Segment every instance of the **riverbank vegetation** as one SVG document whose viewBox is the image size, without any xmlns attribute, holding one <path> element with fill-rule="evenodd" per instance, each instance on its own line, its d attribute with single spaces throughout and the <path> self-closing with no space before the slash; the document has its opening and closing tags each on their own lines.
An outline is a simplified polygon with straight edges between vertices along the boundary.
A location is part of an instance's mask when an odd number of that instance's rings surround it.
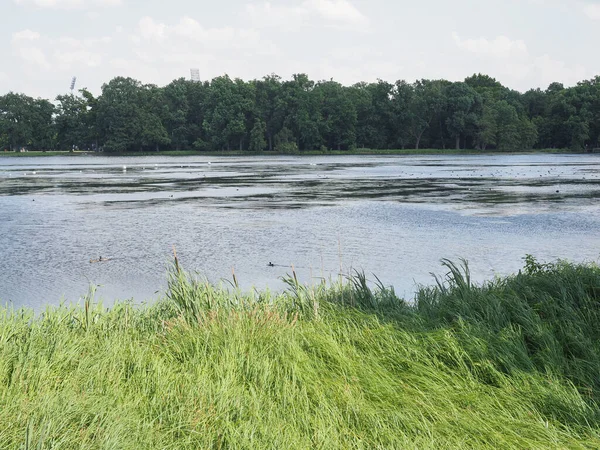
<svg viewBox="0 0 600 450">
<path fill-rule="evenodd" d="M 276 156 L 330 156 L 391 155 L 400 156 L 423 155 L 495 155 L 495 150 L 453 149 L 375 149 L 357 148 L 346 150 L 320 150 L 290 151 L 254 152 L 246 150 L 241 151 L 237 150 L 206 151 L 190 150 L 169 150 L 126 152 L 103 152 L 99 153 L 91 151 L 37 151 L 15 152 L 8 151 L 0 152 L 0 157 L 34 157 L 57 156 L 103 156 L 118 157 L 169 156 L 173 157 L 192 156 L 240 157 L 247 156 L 255 157 Z M 531 149 L 518 151 L 506 151 L 501 154 L 523 155 L 540 153 L 569 154 L 584 154 L 581 152 L 564 149 Z"/>
<path fill-rule="evenodd" d="M 223 76 L 202 83 L 179 79 L 166 86 L 145 85 L 134 79 L 118 77 L 103 85 L 101 95 L 96 97 L 85 88 L 77 94 L 60 95 L 53 101 L 31 98 L 24 94 L 9 93 L 0 97 L 0 150 L 103 150 L 107 152 L 143 152 L 163 150 L 226 151 L 252 152 L 273 151 L 281 153 L 347 151 L 357 149 L 458 149 L 506 151 L 551 148 L 591 151 L 600 146 L 600 76 L 568 88 L 553 82 L 546 90 L 534 89 L 522 93 L 509 89 L 487 75 L 474 75 L 461 82 L 429 80 L 366 83 L 344 86 L 334 81 L 314 81 L 304 74 L 295 74 L 290 81 L 273 75 L 248 82 Z"/>
<path fill-rule="evenodd" d="M 122 302 L 108 309 L 92 302 L 93 294 L 79 307 L 49 308 L 41 314 L 0 308 L 0 448 L 152 448 L 161 449 L 202 448 L 420 448 L 517 448 L 600 448 L 600 270 L 596 265 L 542 264 L 528 256 L 523 272 L 479 286 L 472 285 L 466 266 L 445 262 L 448 273 L 434 286 L 419 290 L 414 304 L 406 303 L 381 285 L 371 289 L 361 273 L 346 281 L 311 287 L 302 286 L 293 275 L 286 280 L 290 288 L 282 294 L 263 292 L 240 293 L 234 282 L 227 292 L 173 268 L 166 300 L 141 308 Z"/>
</svg>

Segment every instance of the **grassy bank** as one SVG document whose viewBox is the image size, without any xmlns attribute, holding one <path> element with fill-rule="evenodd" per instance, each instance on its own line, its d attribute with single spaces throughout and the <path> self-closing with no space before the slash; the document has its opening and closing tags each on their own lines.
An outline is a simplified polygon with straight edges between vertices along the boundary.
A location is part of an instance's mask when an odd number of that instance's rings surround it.
<svg viewBox="0 0 600 450">
<path fill-rule="evenodd" d="M 517 154 L 550 153 L 575 153 L 565 149 L 549 149 L 527 150 L 510 152 L 486 151 L 467 149 L 457 150 L 453 149 L 355 149 L 353 150 L 309 150 L 292 153 L 272 152 L 267 151 L 263 152 L 238 151 L 234 150 L 228 151 L 201 151 L 191 150 L 148 152 L 119 153 L 105 152 L 100 153 L 79 151 L 74 152 L 66 151 L 49 151 L 45 152 L 35 151 L 22 153 L 16 152 L 0 152 L 0 156 L 17 157 L 62 156 L 78 156 L 82 155 L 126 157 L 139 156 L 209 156 L 233 157 L 238 156 L 274 156 L 278 155 L 297 156 L 317 156 L 366 155 L 468 155 Z"/>
<path fill-rule="evenodd" d="M 17 152 L 11 152 L 5 151 L 0 153 L 0 157 L 29 157 L 52 156 L 77 156 L 93 154 L 92 152 L 78 151 L 39 151 Z"/>
<path fill-rule="evenodd" d="M 529 259 L 522 273 L 478 287 L 471 285 L 467 271 L 447 262 L 448 275 L 439 285 L 421 290 L 414 305 L 406 304 L 386 288 L 369 289 L 360 274 L 344 284 L 306 288 L 290 277 L 288 291 L 282 294 L 227 292 L 172 270 L 168 298 L 156 305 L 137 309 L 124 302 L 106 310 L 88 299 L 82 307 L 49 309 L 36 317 L 32 312 L 0 310 L 0 448 L 172 449 L 221 448 L 423 449 L 466 448 L 600 448 L 600 269 L 596 266 L 560 263 L 545 265 Z"/>
</svg>

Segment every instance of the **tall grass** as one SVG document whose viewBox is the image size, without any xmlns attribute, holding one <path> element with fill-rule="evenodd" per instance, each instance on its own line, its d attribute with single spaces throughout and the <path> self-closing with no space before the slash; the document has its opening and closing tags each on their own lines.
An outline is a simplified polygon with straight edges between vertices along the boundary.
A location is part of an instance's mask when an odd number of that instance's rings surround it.
<svg viewBox="0 0 600 450">
<path fill-rule="evenodd" d="M 27 310 L 0 309 L 0 449 L 55 449 L 307 448 L 338 449 L 405 448 L 600 448 L 599 384 L 600 362 L 600 268 L 591 265 L 541 264 L 530 258 L 522 273 L 479 286 L 470 282 L 467 263 L 444 262 L 449 275 L 438 279 L 438 284 L 420 291 L 414 304 L 407 304 L 379 282 L 373 289 L 360 272 L 347 281 L 306 287 L 293 274 L 285 280 L 290 288 L 284 293 L 240 292 L 235 283 L 226 290 L 190 276 L 177 266 L 170 272 L 168 297 L 155 305 L 140 307 L 125 302 L 106 309 L 88 297 L 82 307 L 49 308 L 38 316 Z"/>
</svg>

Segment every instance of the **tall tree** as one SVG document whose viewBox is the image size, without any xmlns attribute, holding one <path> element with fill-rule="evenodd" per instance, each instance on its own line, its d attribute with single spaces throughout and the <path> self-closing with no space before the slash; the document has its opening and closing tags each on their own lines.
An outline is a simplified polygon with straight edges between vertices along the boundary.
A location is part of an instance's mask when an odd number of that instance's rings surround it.
<svg viewBox="0 0 600 450">
<path fill-rule="evenodd" d="M 207 134 L 207 138 L 214 148 L 230 150 L 232 146 L 237 144 L 239 149 L 243 150 L 243 144 L 252 118 L 254 91 L 254 86 L 238 79 L 233 80 L 226 75 L 212 80 L 207 99 L 204 123 L 204 128 Z"/>
<path fill-rule="evenodd" d="M 100 138 L 106 150 L 122 152 L 136 149 L 142 128 L 142 123 L 140 107 L 142 86 L 139 81 L 129 78 L 117 77 L 102 86 L 102 93 L 97 102 L 97 122 Z"/>
<path fill-rule="evenodd" d="M 313 95 L 319 96 L 321 108 L 320 113 L 323 125 L 322 135 L 327 147 L 337 149 L 337 150 L 354 148 L 356 144 L 356 136 L 355 129 L 357 118 L 357 113 L 348 91 L 339 83 L 333 81 L 319 82 L 315 88 Z"/>
<path fill-rule="evenodd" d="M 129 151 L 194 148 L 200 150 L 239 149 L 293 151 L 310 149 L 393 148 L 410 146 L 445 148 L 449 137 L 454 138 L 455 147 L 508 150 L 526 149 L 534 146 L 584 150 L 600 146 L 600 76 L 567 88 L 559 83 L 552 83 L 546 90 L 534 89 L 522 94 L 506 87 L 487 75 L 477 74 L 457 83 L 441 80 L 419 80 L 411 84 L 401 80 L 394 84 L 381 80 L 346 87 L 332 80 L 315 83 L 305 74 L 300 73 L 285 82 L 276 74 L 248 82 L 223 76 L 202 83 L 178 79 L 164 87 L 143 84 L 130 78 L 117 77 L 104 85 L 98 99 L 84 88 L 79 95 L 61 95 L 56 98 L 56 107 L 48 101 L 10 92 L 0 97 L 0 147 L 11 149 L 25 147 L 31 149 L 70 148 L 74 146 L 115 151 Z"/>
<path fill-rule="evenodd" d="M 56 98 L 57 104 L 55 122 L 56 130 L 57 148 L 64 150 L 76 147 L 84 149 L 91 147 L 90 136 L 90 132 L 88 122 L 88 103 L 86 98 L 70 94 L 60 95 Z"/>
<path fill-rule="evenodd" d="M 274 144 L 273 140 L 276 133 L 281 129 L 284 119 L 280 106 L 281 98 L 281 79 L 277 74 L 272 74 L 265 77 L 261 80 L 254 81 L 256 97 L 256 114 L 264 125 L 266 137 L 268 144 L 268 150 L 272 151 Z"/>
<path fill-rule="evenodd" d="M 251 131 L 250 136 L 249 150 L 255 152 L 262 152 L 267 146 L 267 141 L 265 140 L 266 124 L 262 119 L 258 118 L 255 123 Z"/>
<path fill-rule="evenodd" d="M 163 90 L 163 97 L 166 108 L 166 112 L 164 122 L 165 129 L 175 150 L 180 150 L 187 147 L 191 144 L 189 117 L 190 112 L 189 97 L 189 89 L 193 82 L 181 78 L 171 82 Z"/>
<path fill-rule="evenodd" d="M 158 150 L 161 145 L 167 145 L 170 140 L 162 122 L 166 113 L 161 89 L 153 85 L 142 85 L 139 81 L 129 78 L 117 77 L 102 87 L 102 94 L 98 99 L 96 106 L 97 122 L 99 129 L 99 134 L 105 148 L 110 151 L 140 151 L 146 149 Z"/>
<path fill-rule="evenodd" d="M 281 100 L 278 113 L 283 117 L 283 126 L 289 129 L 295 138 L 298 148 L 302 150 L 320 148 L 323 142 L 323 129 L 325 125 L 320 114 L 321 95 L 320 91 L 313 92 L 315 83 L 305 74 L 294 74 L 291 80 L 287 81 L 282 84 L 282 91 Z"/>
<path fill-rule="evenodd" d="M 391 130 L 391 145 L 394 147 L 400 146 L 403 150 L 407 145 L 411 137 L 411 127 L 413 118 L 410 107 L 413 100 L 414 92 L 413 86 L 402 80 L 398 80 L 395 85 L 391 97 L 391 107 L 393 112 L 391 121 L 392 125 Z"/>
<path fill-rule="evenodd" d="M 413 84 L 413 94 L 409 104 L 410 122 L 411 133 L 415 139 L 415 148 L 419 150 L 423 133 L 427 130 L 438 113 L 444 106 L 444 96 L 441 84 L 438 80 L 433 81 L 429 80 L 419 80 Z"/>
<path fill-rule="evenodd" d="M 37 150 L 44 150 L 54 148 L 54 127 L 53 118 L 56 107 L 46 99 L 37 99 L 21 94 L 9 93 L 0 97 L 0 135 L 10 150 L 16 150 L 22 147 Z"/>
<path fill-rule="evenodd" d="M 460 83 L 454 83 L 447 87 L 446 92 L 446 96 L 448 115 L 446 123 L 449 132 L 455 139 L 455 148 L 460 150 L 460 139 L 469 129 L 474 130 L 478 117 L 475 110 L 476 106 L 481 102 L 479 95 L 475 90 L 466 83 L 458 82 Z"/>
</svg>

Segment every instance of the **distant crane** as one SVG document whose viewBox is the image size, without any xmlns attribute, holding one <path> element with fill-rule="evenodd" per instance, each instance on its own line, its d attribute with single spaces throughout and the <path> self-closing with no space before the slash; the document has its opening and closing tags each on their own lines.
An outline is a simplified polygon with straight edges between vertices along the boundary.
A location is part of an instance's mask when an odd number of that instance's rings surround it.
<svg viewBox="0 0 600 450">
<path fill-rule="evenodd" d="M 77 79 L 77 78 L 78 77 L 74 76 L 71 81 L 70 89 L 71 93 L 72 95 L 74 91 Z"/>
<path fill-rule="evenodd" d="M 200 82 L 200 70 L 196 68 L 194 68 L 190 70 L 191 76 L 191 81 L 194 82 Z"/>
</svg>

